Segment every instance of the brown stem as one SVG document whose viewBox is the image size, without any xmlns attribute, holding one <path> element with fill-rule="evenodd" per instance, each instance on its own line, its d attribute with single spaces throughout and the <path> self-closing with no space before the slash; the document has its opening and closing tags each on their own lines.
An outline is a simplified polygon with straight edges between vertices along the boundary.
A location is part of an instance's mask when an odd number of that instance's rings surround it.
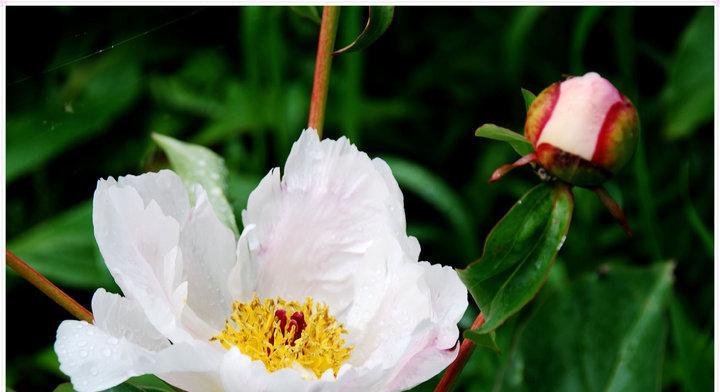
<svg viewBox="0 0 720 392">
<path fill-rule="evenodd" d="M 78 319 L 92 323 L 93 319 L 93 314 L 68 295 L 33 268 L 23 261 L 11 251 L 6 250 L 6 264 L 15 271 L 22 277 L 33 285 Z"/>
<path fill-rule="evenodd" d="M 433 392 L 443 392 L 450 391 L 456 379 L 459 375 L 467 362 L 475 347 L 474 342 L 470 339 L 463 339 L 458 355 L 456 358 L 448 367 Z M 471 326 L 470 330 L 475 330 L 481 327 L 485 321 L 484 315 L 480 313 Z"/>
<path fill-rule="evenodd" d="M 512 164 L 505 164 L 497 168 L 493 173 L 489 181 L 491 183 L 498 181 L 502 177 L 508 172 L 514 168 L 523 166 L 528 164 L 536 160 L 537 158 L 535 153 L 531 153 L 520 158 Z"/>
<path fill-rule="evenodd" d="M 339 6 L 324 6 L 323 11 L 319 37 L 314 76 L 308 124 L 308 128 L 315 128 L 319 136 L 322 136 L 326 108 L 332 57 L 337 30 L 340 10 Z"/>
<path fill-rule="evenodd" d="M 618 222 L 627 234 L 628 236 L 633 237 L 633 232 L 627 222 L 625 215 L 622 209 L 615 201 L 610 195 L 604 187 L 598 186 L 590 189 L 598 196 L 600 200 L 607 209 L 611 214 Z"/>
</svg>

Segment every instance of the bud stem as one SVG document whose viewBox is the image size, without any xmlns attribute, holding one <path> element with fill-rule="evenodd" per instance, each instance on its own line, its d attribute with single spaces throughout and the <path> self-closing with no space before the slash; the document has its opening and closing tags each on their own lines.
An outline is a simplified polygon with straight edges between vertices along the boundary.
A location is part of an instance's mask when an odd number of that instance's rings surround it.
<svg viewBox="0 0 720 392">
<path fill-rule="evenodd" d="M 454 383 L 466 364 L 475 347 L 474 342 L 470 339 L 463 339 L 458 355 L 454 361 L 450 364 L 437 385 L 434 390 L 434 392 L 445 392 L 450 391 Z M 481 312 L 477 317 L 469 330 L 475 330 L 479 328 L 484 324 L 485 320 L 484 316 Z"/>
<path fill-rule="evenodd" d="M 309 128 L 314 128 L 320 137 L 322 135 L 326 108 L 332 57 L 337 30 L 340 10 L 339 6 L 324 6 L 323 11 L 319 37 L 312 91 L 308 125 Z"/>
<path fill-rule="evenodd" d="M 92 323 L 93 319 L 93 314 L 51 282 L 36 270 L 30 266 L 9 250 L 6 250 L 6 264 L 15 271 L 22 277 L 33 285 L 78 319 Z"/>
<path fill-rule="evenodd" d="M 502 177 L 510 171 L 515 168 L 523 166 L 528 164 L 534 161 L 538 158 L 534 152 L 524 156 L 519 159 L 511 164 L 505 164 L 497 168 L 493 173 L 489 181 L 491 183 L 498 181 Z"/>
<path fill-rule="evenodd" d="M 633 237 L 633 232 L 629 226 L 626 219 L 625 215 L 622 209 L 615 201 L 610 195 L 604 187 L 598 186 L 591 189 L 598 197 L 603 204 L 611 214 L 618 222 L 629 237 Z"/>
</svg>

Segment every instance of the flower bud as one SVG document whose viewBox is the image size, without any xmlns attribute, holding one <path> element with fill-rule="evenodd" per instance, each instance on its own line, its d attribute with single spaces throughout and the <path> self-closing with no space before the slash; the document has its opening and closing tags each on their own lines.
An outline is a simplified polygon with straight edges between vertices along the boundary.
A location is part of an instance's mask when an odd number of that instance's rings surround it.
<svg viewBox="0 0 720 392">
<path fill-rule="evenodd" d="M 582 186 L 596 186 L 607 180 L 629 161 L 635 149 L 638 135 L 638 119 L 636 110 L 628 98 L 623 95 L 608 81 L 596 73 L 592 72 L 580 77 L 573 77 L 561 82 L 557 82 L 548 87 L 537 96 L 528 110 L 525 128 L 525 136 L 535 148 L 537 160 L 550 174 L 572 184 Z"/>
</svg>

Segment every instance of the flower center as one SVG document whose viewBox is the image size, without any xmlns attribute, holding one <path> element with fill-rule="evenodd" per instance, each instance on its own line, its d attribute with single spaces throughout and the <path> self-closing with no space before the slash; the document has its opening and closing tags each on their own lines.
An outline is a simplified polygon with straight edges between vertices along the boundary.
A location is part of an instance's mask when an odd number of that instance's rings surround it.
<svg viewBox="0 0 720 392">
<path fill-rule="evenodd" d="M 348 333 L 334 317 L 329 314 L 327 305 L 314 302 L 309 296 L 302 304 L 292 301 L 286 301 L 280 298 L 260 300 L 256 295 L 249 303 L 235 301 L 232 306 L 232 313 L 221 332 L 209 340 L 220 342 L 227 350 L 234 346 L 254 360 L 261 360 L 270 372 L 289 367 L 299 366 L 312 371 L 318 379 L 327 369 L 331 369 L 336 377 L 343 362 L 349 358 L 352 347 L 346 346 L 342 334 Z"/>
</svg>

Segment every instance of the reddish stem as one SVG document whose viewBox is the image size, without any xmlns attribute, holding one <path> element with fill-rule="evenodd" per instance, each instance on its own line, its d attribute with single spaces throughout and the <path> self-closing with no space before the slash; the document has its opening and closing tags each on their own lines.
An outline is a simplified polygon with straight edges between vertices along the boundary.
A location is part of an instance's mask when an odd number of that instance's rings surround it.
<svg viewBox="0 0 720 392">
<path fill-rule="evenodd" d="M 508 172 L 513 169 L 519 167 L 529 164 L 537 159 L 536 155 L 534 152 L 520 158 L 512 164 L 505 164 L 497 168 L 493 173 L 489 181 L 491 183 L 498 181 L 502 177 Z"/>
<path fill-rule="evenodd" d="M 467 362 L 475 347 L 474 342 L 470 339 L 463 339 L 458 355 L 456 358 L 448 367 L 433 392 L 443 392 L 450 391 L 456 379 L 459 375 Z M 471 326 L 470 330 L 475 330 L 481 327 L 485 321 L 484 315 L 480 313 Z"/>
<path fill-rule="evenodd" d="M 599 186 L 597 187 L 591 188 L 593 192 L 595 192 L 598 197 L 603 204 L 611 214 L 618 222 L 624 230 L 629 237 L 633 237 L 633 232 L 628 223 L 627 222 L 625 215 L 622 209 L 615 201 L 610 195 L 604 187 Z"/>
<path fill-rule="evenodd" d="M 316 129 L 319 136 L 322 136 L 326 108 L 332 57 L 337 29 L 340 10 L 339 6 L 324 6 L 323 11 L 319 37 L 314 76 L 309 116 L 308 127 Z"/>
<path fill-rule="evenodd" d="M 92 323 L 93 319 L 93 314 L 51 282 L 36 270 L 30 266 L 9 250 L 6 250 L 6 264 L 18 273 L 22 277 L 33 285 L 78 319 Z"/>
</svg>

